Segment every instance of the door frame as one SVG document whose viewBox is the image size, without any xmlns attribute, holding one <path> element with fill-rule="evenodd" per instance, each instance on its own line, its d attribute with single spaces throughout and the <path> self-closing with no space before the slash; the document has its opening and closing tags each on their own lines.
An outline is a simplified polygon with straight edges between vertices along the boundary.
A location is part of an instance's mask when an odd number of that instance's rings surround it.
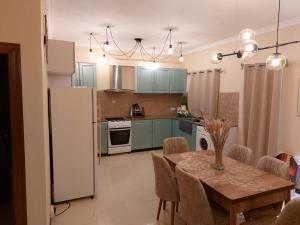
<svg viewBox="0 0 300 225">
<path fill-rule="evenodd" d="M 0 42 L 0 53 L 8 54 L 8 72 L 9 86 L 10 108 L 11 141 L 12 153 L 12 197 L 13 219 L 14 225 L 27 225 L 27 215 L 26 192 L 25 162 L 24 130 L 23 121 L 23 113 L 22 90 L 21 60 L 20 51 L 20 44 L 4 43 Z"/>
</svg>

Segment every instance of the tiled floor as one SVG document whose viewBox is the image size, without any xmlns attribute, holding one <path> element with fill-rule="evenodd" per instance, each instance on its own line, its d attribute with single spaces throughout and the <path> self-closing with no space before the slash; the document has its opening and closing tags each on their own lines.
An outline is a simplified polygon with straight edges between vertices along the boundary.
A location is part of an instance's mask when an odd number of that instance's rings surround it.
<svg viewBox="0 0 300 225">
<path fill-rule="evenodd" d="M 154 178 L 153 166 L 151 156 L 151 151 L 146 152 L 141 152 L 111 156 L 107 157 L 102 157 L 100 165 L 97 166 L 97 196 L 93 199 L 84 199 L 71 202 L 71 208 L 63 214 L 57 217 L 52 220 L 52 225 L 170 225 L 170 205 L 169 203 L 166 211 L 162 211 L 160 221 L 156 221 L 156 215 L 158 203 L 158 199 L 155 195 Z M 175 225 L 180 225 L 184 224 L 176 214 Z M 58 208 L 57 213 L 67 206 L 61 204 Z M 293 194 L 292 197 L 298 196 Z"/>
<path fill-rule="evenodd" d="M 97 168 L 97 175 L 98 179 L 97 184 L 97 196 L 93 199 L 85 199 L 71 202 L 71 208 L 63 214 L 57 217 L 52 220 L 52 225 L 165 225 L 170 224 L 170 204 L 168 204 L 167 210 L 161 212 L 161 217 L 159 222 L 156 221 L 156 215 L 158 203 L 158 199 L 155 195 L 154 178 L 154 174 L 151 156 L 151 151 L 146 152 L 142 152 L 104 157 L 102 157 L 100 165 Z M 175 219 L 176 225 L 181 225 L 183 224 L 177 214 Z M 58 212 L 66 206 L 63 205 L 58 208 Z"/>
</svg>

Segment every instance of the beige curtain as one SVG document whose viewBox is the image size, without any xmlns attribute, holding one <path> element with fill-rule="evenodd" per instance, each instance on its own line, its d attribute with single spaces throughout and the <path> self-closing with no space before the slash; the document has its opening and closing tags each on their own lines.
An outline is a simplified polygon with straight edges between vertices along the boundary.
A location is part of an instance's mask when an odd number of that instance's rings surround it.
<svg viewBox="0 0 300 225">
<path fill-rule="evenodd" d="M 215 116 L 217 111 L 218 99 L 220 84 L 220 70 L 208 70 L 206 71 L 197 73 L 190 75 L 189 82 L 190 83 L 188 93 L 188 103 L 189 111 L 195 116 L 200 116 L 202 111 L 205 117 L 211 118 Z"/>
<path fill-rule="evenodd" d="M 282 78 L 283 71 L 275 72 L 266 69 L 265 64 L 257 64 L 253 65 L 245 65 L 244 72 L 244 110 L 243 114 L 244 130 L 244 135 L 245 145 L 253 149 L 255 161 L 256 163 L 260 157 L 264 155 L 275 155 L 278 150 L 279 115 Z"/>
</svg>

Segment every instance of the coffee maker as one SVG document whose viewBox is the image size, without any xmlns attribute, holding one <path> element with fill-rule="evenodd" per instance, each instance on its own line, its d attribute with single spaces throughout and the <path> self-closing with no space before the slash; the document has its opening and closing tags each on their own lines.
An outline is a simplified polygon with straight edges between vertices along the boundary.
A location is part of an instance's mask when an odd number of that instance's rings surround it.
<svg viewBox="0 0 300 225">
<path fill-rule="evenodd" d="M 131 116 L 129 117 L 144 117 L 144 108 L 142 108 L 138 105 L 140 104 L 135 103 L 137 104 L 132 104 L 129 115 Z"/>
</svg>

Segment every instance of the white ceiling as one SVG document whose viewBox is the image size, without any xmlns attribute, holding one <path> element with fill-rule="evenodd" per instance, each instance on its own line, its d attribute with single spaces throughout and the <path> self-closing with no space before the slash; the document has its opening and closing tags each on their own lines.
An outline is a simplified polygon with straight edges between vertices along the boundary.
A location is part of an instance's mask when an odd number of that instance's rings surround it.
<svg viewBox="0 0 300 225">
<path fill-rule="evenodd" d="M 177 29 L 173 34 L 174 42 L 183 41 L 188 43 L 184 46 L 184 51 L 190 51 L 196 48 L 202 47 L 227 38 L 237 35 L 240 30 L 246 27 L 256 29 L 276 24 L 278 0 L 50 0 L 50 38 L 65 40 L 75 41 L 78 46 L 89 46 L 89 32 L 95 33 L 98 40 L 105 41 L 105 25 L 112 25 L 112 30 L 115 38 L 119 43 L 121 48 L 128 49 L 134 45 L 134 38 L 139 37 L 144 39 L 144 44 L 147 48 L 160 47 L 167 33 L 166 28 L 173 27 Z M 291 20 L 300 22 L 300 4 L 299 0 L 282 0 L 281 19 L 282 22 Z"/>
</svg>

